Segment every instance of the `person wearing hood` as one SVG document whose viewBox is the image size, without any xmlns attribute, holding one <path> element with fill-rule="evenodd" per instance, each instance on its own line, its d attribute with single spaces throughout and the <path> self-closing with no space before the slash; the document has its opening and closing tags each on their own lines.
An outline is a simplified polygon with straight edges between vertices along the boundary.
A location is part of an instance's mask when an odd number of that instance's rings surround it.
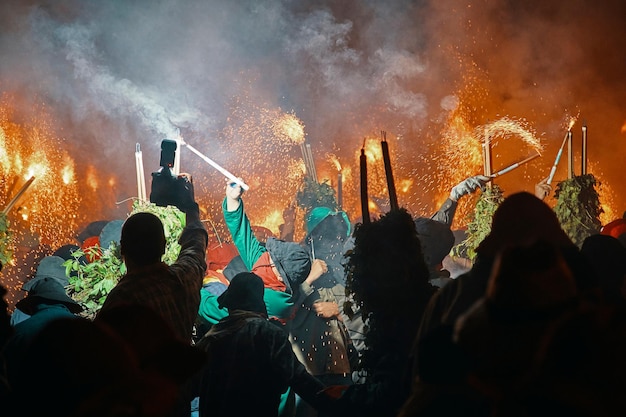
<svg viewBox="0 0 626 417">
<path fill-rule="evenodd" d="M 308 373 L 292 351 L 287 334 L 281 327 L 269 321 L 264 298 L 265 285 L 260 277 L 251 272 L 243 272 L 234 276 L 227 290 L 218 297 L 219 307 L 228 310 L 228 315 L 211 328 L 203 338 L 196 345 L 206 352 L 207 362 L 202 374 L 199 390 L 200 416 L 278 416 L 282 393 L 290 386 L 300 395 L 316 407 L 332 408 L 332 399 L 323 393 L 324 385 Z"/>
<path fill-rule="evenodd" d="M 51 322 L 64 318 L 75 318 L 83 309 L 79 304 L 69 297 L 58 279 L 52 276 L 41 276 L 28 282 L 28 295 L 16 304 L 17 308 L 30 316 L 13 327 L 14 331 L 5 348 L 4 353 L 7 365 L 8 384 L 12 386 L 20 383 L 19 379 L 23 376 L 21 369 L 28 360 L 27 352 L 36 336 Z"/>
<path fill-rule="evenodd" d="M 68 277 L 66 274 L 66 269 L 64 265 L 65 259 L 59 256 L 53 255 L 42 258 L 38 265 L 34 276 L 24 283 L 22 287 L 23 291 L 29 292 L 38 281 L 47 277 L 55 280 L 59 282 L 61 286 L 65 288 L 69 285 Z M 14 326 L 30 317 L 29 315 L 17 306 L 16 307 L 11 316 L 11 325 Z"/>
<path fill-rule="evenodd" d="M 326 384 L 335 385 L 347 385 L 351 383 L 352 366 L 358 359 L 358 354 L 351 340 L 349 328 L 351 321 L 342 311 L 345 300 L 345 283 L 343 261 L 343 245 L 350 235 L 351 227 L 347 214 L 342 211 L 336 211 L 328 207 L 319 206 L 312 209 L 306 217 L 306 226 L 307 234 L 302 243 L 309 251 L 314 259 L 323 260 L 327 266 L 327 271 L 313 283 L 313 292 L 298 305 L 290 329 L 290 338 L 294 352 L 310 373 Z M 317 415 L 316 411 L 297 398 L 296 416 L 300 417 Z M 362 325 L 358 328 L 363 332 Z"/>
<path fill-rule="evenodd" d="M 311 285 L 327 268 L 323 261 L 312 262 L 307 251 L 297 243 L 271 238 L 267 240 L 265 246 L 261 244 L 255 235 L 244 209 L 244 204 L 241 198 L 243 190 L 237 183 L 232 182 L 226 185 L 226 196 L 222 205 L 225 223 L 231 234 L 233 242 L 237 248 L 245 269 L 237 272 L 253 272 L 263 280 L 265 290 L 264 297 L 270 318 L 285 323 L 293 317 L 295 306 L 314 291 Z M 217 295 L 206 291 L 201 291 L 201 303 L 199 313 L 201 319 L 213 324 L 225 317 L 225 312 L 217 307 Z"/>
<path fill-rule="evenodd" d="M 229 182 L 226 186 L 225 198 L 222 204 L 225 223 L 237 248 L 245 269 L 237 272 L 252 272 L 262 279 L 264 287 L 264 299 L 269 318 L 286 325 L 295 315 L 295 308 L 305 298 L 313 293 L 312 283 L 320 277 L 327 269 L 325 262 L 318 260 L 312 262 L 307 250 L 295 242 L 288 242 L 274 238 L 268 238 L 265 245 L 262 245 L 255 235 L 249 220 L 245 212 L 242 198 L 243 188 L 235 182 Z M 216 294 L 201 289 L 201 301 L 198 313 L 200 323 L 214 325 L 226 316 L 225 311 L 219 308 Z M 282 396 L 280 409 L 281 415 L 291 412 L 294 400 L 293 393 L 289 390 Z"/>
</svg>

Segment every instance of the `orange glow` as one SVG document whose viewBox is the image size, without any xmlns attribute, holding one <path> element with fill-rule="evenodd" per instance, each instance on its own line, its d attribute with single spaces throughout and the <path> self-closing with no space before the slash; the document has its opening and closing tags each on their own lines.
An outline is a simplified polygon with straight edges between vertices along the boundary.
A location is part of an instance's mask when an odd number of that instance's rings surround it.
<svg viewBox="0 0 626 417">
<path fill-rule="evenodd" d="M 615 205 L 615 193 L 612 187 L 604 181 L 604 174 L 601 170 L 599 164 L 593 161 L 588 161 L 589 173 L 593 174 L 595 178 L 600 184 L 596 188 L 603 213 L 600 214 L 600 218 L 601 224 L 605 225 L 614 220 L 621 217 L 621 213 L 616 210 Z"/>
<path fill-rule="evenodd" d="M 62 179 L 65 185 L 72 183 L 74 179 L 74 169 L 72 165 L 66 165 L 62 170 L 61 175 L 62 173 Z"/>
<path fill-rule="evenodd" d="M 93 165 L 89 165 L 86 175 L 86 182 L 89 187 L 95 192 L 98 188 L 99 185 L 98 180 L 98 176 L 95 168 Z"/>
<path fill-rule="evenodd" d="M 262 220 L 260 224 L 272 231 L 276 236 L 279 236 L 280 232 L 279 226 L 283 223 L 282 209 L 277 209 L 272 211 Z"/>
<path fill-rule="evenodd" d="M 576 116 L 569 116 L 569 121 L 567 125 L 567 130 L 571 130 L 571 129 L 574 125 L 578 119 L 579 115 L 579 113 L 578 112 Z"/>
<path fill-rule="evenodd" d="M 305 138 L 304 129 L 304 124 L 293 114 L 289 113 L 285 113 L 276 118 L 274 126 L 274 131 L 277 137 L 285 138 L 296 144 L 300 144 L 304 142 Z"/>
<path fill-rule="evenodd" d="M 42 163 L 35 163 L 30 165 L 26 171 L 23 176 L 23 178 L 27 180 L 33 176 L 38 177 L 42 177 L 46 175 L 48 171 L 48 168 Z"/>
<path fill-rule="evenodd" d="M 341 172 L 342 168 L 341 163 L 340 163 L 338 158 L 335 154 L 329 153 L 328 152 L 327 157 L 331 164 L 335 167 L 337 171 Z"/>
<path fill-rule="evenodd" d="M 625 121 L 621 128 L 621 132 L 622 134 L 626 133 L 626 121 Z"/>
<path fill-rule="evenodd" d="M 9 224 L 18 242 L 21 238 L 27 242 L 26 246 L 40 244 L 55 248 L 72 241 L 78 228 L 78 224 L 85 216 L 79 218 L 75 212 L 80 202 L 77 189 L 73 181 L 74 173 L 74 162 L 67 152 L 59 144 L 60 140 L 50 126 L 49 116 L 43 109 L 32 108 L 31 119 L 22 124 L 13 123 L 13 113 L 6 95 L 0 103 L 0 150 L 3 154 L 0 158 L 0 184 L 5 184 L 0 189 L 0 205 L 6 205 L 16 194 L 17 188 L 23 181 L 34 177 L 34 181 L 19 198 L 9 212 Z"/>
<path fill-rule="evenodd" d="M 366 156 L 368 160 L 368 164 L 372 163 L 376 163 L 378 161 L 382 161 L 383 157 L 382 152 L 382 148 L 380 143 L 380 139 L 366 138 L 364 147 Z"/>
<path fill-rule="evenodd" d="M 414 180 L 412 179 L 403 179 L 398 182 L 398 191 L 402 192 L 403 193 L 407 193 L 410 189 L 414 182 Z"/>
<path fill-rule="evenodd" d="M 527 122 L 522 120 L 514 120 L 504 116 L 503 118 L 487 124 L 478 127 L 477 131 L 479 135 L 484 132 L 484 140 L 489 139 L 491 143 L 500 138 L 506 139 L 516 135 L 531 148 L 541 155 L 543 150 L 543 146 L 532 129 L 529 127 Z"/>
</svg>

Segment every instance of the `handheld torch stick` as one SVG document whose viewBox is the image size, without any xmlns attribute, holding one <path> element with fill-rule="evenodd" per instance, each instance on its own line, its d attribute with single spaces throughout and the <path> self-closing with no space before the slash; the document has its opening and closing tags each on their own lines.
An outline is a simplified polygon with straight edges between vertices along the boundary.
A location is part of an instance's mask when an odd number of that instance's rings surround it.
<svg viewBox="0 0 626 417">
<path fill-rule="evenodd" d="M 540 155 L 541 154 L 537 153 L 533 155 L 511 165 L 490 175 L 489 176 L 489 177 L 494 178 L 504 174 L 511 171 L 528 162 L 540 156 Z"/>
<path fill-rule="evenodd" d="M 210 165 L 212 166 L 232 181 L 238 184 L 245 190 L 249 190 L 249 186 L 240 179 L 236 177 L 231 173 L 222 167 L 211 159 L 200 152 L 195 148 L 181 139 L 181 143 L 198 156 Z"/>
<path fill-rule="evenodd" d="M 546 183 L 549 185 L 551 184 L 557 168 L 557 166 L 559 162 L 563 152 L 564 147 L 567 142 L 568 137 L 568 133 L 566 133 L 566 134 L 563 141 L 561 146 L 557 154 L 553 165 L 550 172 L 548 179 Z"/>
<path fill-rule="evenodd" d="M 35 178 L 35 176 L 31 176 L 28 181 L 24 184 L 15 196 L 11 199 L 7 205 L 2 211 L 2 213 L 6 215 L 11 209 L 19 200 L 24 193 L 29 187 L 31 185 Z"/>
</svg>

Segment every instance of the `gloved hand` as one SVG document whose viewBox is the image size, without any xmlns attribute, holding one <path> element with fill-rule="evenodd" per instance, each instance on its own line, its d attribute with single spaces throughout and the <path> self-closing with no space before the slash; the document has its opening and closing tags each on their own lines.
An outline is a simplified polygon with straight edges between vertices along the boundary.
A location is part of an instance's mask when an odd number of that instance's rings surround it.
<svg viewBox="0 0 626 417">
<path fill-rule="evenodd" d="M 195 201 L 194 189 L 191 175 L 184 173 L 180 173 L 178 177 L 177 181 L 179 181 L 176 188 L 176 207 L 183 212 L 187 213 L 188 211 L 195 210 L 199 210 L 198 205 Z"/>
<path fill-rule="evenodd" d="M 450 194 L 450 199 L 457 202 L 459 198 L 463 196 L 474 192 L 479 188 L 483 189 L 488 181 L 492 178 L 483 175 L 475 175 L 477 176 L 470 177 L 464 180 L 452 188 Z"/>
</svg>

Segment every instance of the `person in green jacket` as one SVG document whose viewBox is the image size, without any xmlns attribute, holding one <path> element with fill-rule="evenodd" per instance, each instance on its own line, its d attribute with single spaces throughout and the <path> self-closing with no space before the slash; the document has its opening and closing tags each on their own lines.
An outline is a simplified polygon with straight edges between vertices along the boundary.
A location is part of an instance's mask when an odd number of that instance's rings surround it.
<svg viewBox="0 0 626 417">
<path fill-rule="evenodd" d="M 269 317 L 285 324 L 294 316 L 294 306 L 298 306 L 304 298 L 313 293 L 312 283 L 328 270 L 326 263 L 322 260 L 316 260 L 312 261 L 307 250 L 297 243 L 285 241 L 269 237 L 264 247 L 259 241 L 254 234 L 249 220 L 244 209 L 244 204 L 241 198 L 243 191 L 240 185 L 231 181 L 226 188 L 226 196 L 222 204 L 225 223 L 231 234 L 232 239 L 248 272 L 253 272 L 263 280 L 265 290 L 264 297 Z M 226 316 L 226 312 L 218 307 L 217 295 L 206 291 L 201 291 L 201 301 L 199 313 L 200 320 L 213 325 Z"/>
<path fill-rule="evenodd" d="M 326 263 L 318 259 L 312 261 L 307 250 L 295 242 L 288 242 L 270 237 L 263 247 L 254 234 L 249 220 L 245 212 L 242 198 L 243 188 L 235 182 L 229 182 L 226 187 L 226 195 L 222 205 L 225 223 L 230 232 L 233 241 L 248 272 L 252 272 L 262 279 L 264 286 L 264 297 L 269 319 L 278 321 L 288 326 L 288 322 L 295 316 L 295 310 L 305 298 L 315 291 L 310 285 L 328 270 Z M 199 320 L 205 324 L 214 325 L 227 316 L 226 312 L 218 307 L 217 295 L 201 289 L 201 299 L 199 311 Z M 295 398 L 292 391 L 288 390 L 282 395 L 279 416 L 293 415 L 295 404 Z"/>
</svg>

